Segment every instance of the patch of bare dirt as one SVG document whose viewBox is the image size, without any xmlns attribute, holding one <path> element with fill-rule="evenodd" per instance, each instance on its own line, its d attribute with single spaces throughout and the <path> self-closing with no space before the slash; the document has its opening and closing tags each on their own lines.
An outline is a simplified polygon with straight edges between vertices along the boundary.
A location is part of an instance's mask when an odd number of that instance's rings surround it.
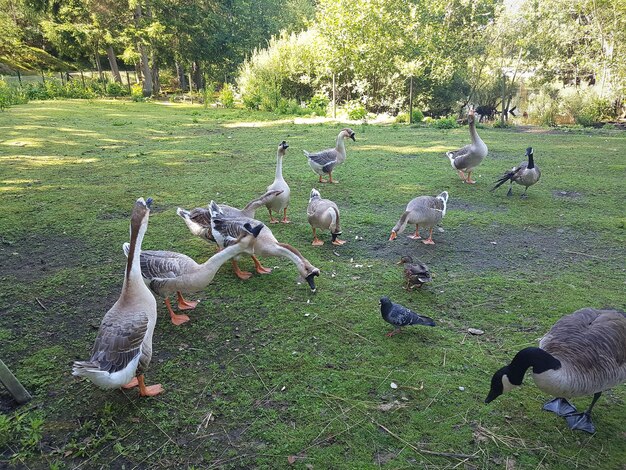
<svg viewBox="0 0 626 470">
<path fill-rule="evenodd" d="M 574 191 L 559 190 L 555 190 L 551 192 L 555 198 L 561 198 L 576 199 L 582 197 L 583 195 L 582 193 Z"/>
<path fill-rule="evenodd" d="M 370 252 L 376 257 L 396 261 L 403 255 L 411 254 L 427 264 L 431 263 L 443 269 L 451 269 L 463 264 L 465 270 L 478 273 L 491 270 L 516 269 L 524 271 L 548 271 L 552 269 L 562 270 L 564 266 L 591 259 L 597 259 L 606 262 L 618 259 L 619 247 L 582 245 L 593 236 L 567 228 L 535 229 L 525 230 L 494 224 L 487 227 L 463 226 L 463 228 L 445 229 L 442 233 L 436 228 L 433 235 L 435 246 L 428 246 L 418 241 L 407 238 L 408 231 L 402 234 L 393 242 L 381 241 L 368 246 Z"/>
<path fill-rule="evenodd" d="M 7 276 L 13 276 L 19 281 L 36 281 L 60 269 L 76 267 L 81 264 L 82 256 L 87 250 L 87 246 L 79 239 L 71 237 L 52 235 L 45 237 L 41 235 L 33 235 L 27 238 L 16 240 L 3 239 L 0 243 L 0 278 Z"/>
</svg>

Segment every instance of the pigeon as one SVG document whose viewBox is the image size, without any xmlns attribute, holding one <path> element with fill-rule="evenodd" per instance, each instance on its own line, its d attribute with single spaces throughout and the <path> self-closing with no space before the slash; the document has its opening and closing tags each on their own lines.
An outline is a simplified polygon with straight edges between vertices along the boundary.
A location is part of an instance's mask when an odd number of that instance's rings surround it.
<svg viewBox="0 0 626 470">
<path fill-rule="evenodd" d="M 400 332 L 400 331 L 403 326 L 414 325 L 418 324 L 428 326 L 435 326 L 435 323 L 430 317 L 422 316 L 401 305 L 394 303 L 387 297 L 383 296 L 380 300 L 382 318 L 387 322 L 397 327 L 394 331 L 388 332 L 385 336 L 390 337 Z"/>
</svg>

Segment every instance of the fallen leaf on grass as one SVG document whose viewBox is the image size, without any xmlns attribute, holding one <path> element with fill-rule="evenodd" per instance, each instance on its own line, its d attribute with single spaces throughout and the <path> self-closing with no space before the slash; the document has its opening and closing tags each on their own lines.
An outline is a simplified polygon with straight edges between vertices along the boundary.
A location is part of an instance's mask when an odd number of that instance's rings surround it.
<svg viewBox="0 0 626 470">
<path fill-rule="evenodd" d="M 296 456 L 292 455 L 289 455 L 287 459 L 289 464 L 293 465 L 296 461 Z"/>
</svg>

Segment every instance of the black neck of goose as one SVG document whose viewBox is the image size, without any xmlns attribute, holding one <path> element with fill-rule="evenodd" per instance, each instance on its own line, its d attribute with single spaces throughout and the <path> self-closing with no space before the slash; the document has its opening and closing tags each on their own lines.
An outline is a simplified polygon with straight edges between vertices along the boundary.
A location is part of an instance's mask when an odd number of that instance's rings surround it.
<svg viewBox="0 0 626 470">
<path fill-rule="evenodd" d="M 126 278 L 127 279 L 129 278 L 132 268 L 134 259 L 134 255 L 137 248 L 137 243 L 140 230 L 141 226 L 141 220 L 138 219 L 138 217 L 133 217 L 131 220 L 131 232 L 129 252 L 127 257 Z"/>
<path fill-rule="evenodd" d="M 507 376 L 510 382 L 515 385 L 521 385 L 524 376 L 528 368 L 533 367 L 533 374 L 539 374 L 549 370 L 558 370 L 561 366 L 561 362 L 543 349 L 535 347 L 530 347 L 522 350 L 517 353 L 509 365 Z"/>
<path fill-rule="evenodd" d="M 527 169 L 533 169 L 534 167 L 534 159 L 533 154 L 532 152 L 528 154 L 528 162 Z"/>
</svg>

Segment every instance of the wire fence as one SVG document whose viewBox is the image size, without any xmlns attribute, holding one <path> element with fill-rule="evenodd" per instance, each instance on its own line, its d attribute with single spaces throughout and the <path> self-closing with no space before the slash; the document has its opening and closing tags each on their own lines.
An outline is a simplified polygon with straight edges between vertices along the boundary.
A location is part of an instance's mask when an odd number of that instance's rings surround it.
<svg viewBox="0 0 626 470">
<path fill-rule="evenodd" d="M 76 80 L 82 83 L 83 87 L 87 86 L 87 81 L 97 80 L 106 83 L 111 83 L 116 81 L 111 71 L 74 71 L 54 72 L 44 72 L 24 74 L 18 71 L 16 75 L 0 75 L 0 79 L 13 86 L 21 86 L 29 84 L 34 85 L 44 83 L 47 81 L 53 81 L 63 85 L 71 81 Z M 133 84 L 141 83 L 136 72 L 134 71 L 120 71 L 120 76 L 122 81 L 122 85 L 128 88 L 129 94 Z"/>
</svg>

